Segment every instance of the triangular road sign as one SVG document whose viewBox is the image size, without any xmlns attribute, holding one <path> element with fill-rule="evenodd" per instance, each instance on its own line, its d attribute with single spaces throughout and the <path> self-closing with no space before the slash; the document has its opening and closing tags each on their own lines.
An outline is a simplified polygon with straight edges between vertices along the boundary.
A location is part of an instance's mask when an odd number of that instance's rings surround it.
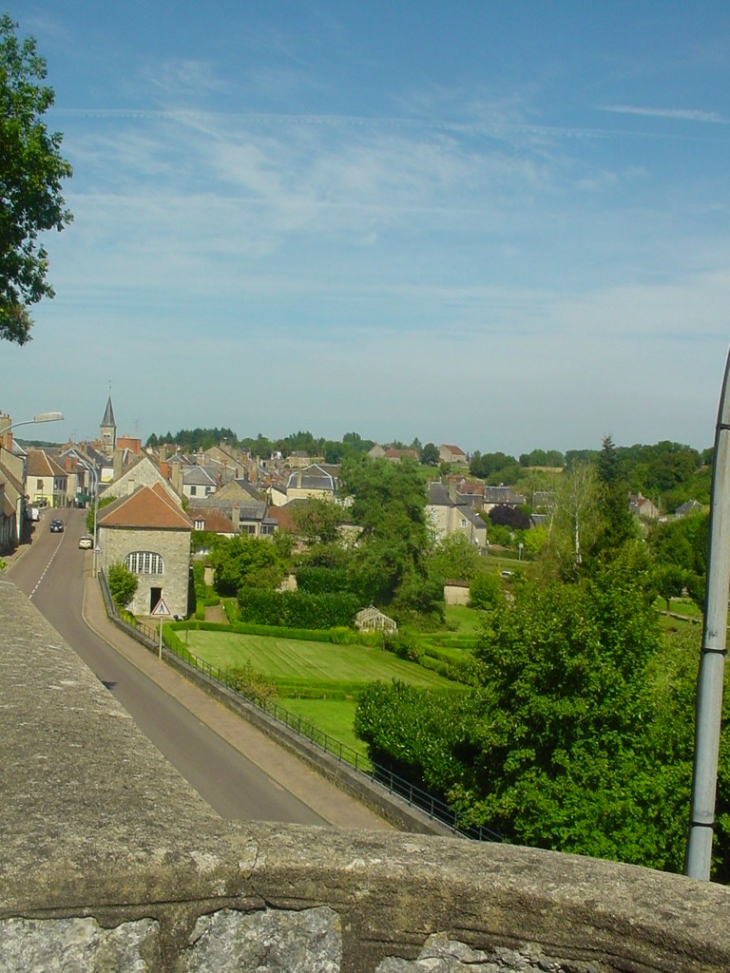
<svg viewBox="0 0 730 973">
<path fill-rule="evenodd" d="M 151 614 L 152 617 L 166 617 L 172 615 L 166 604 L 164 599 L 160 598 L 160 599 L 152 611 Z"/>
</svg>

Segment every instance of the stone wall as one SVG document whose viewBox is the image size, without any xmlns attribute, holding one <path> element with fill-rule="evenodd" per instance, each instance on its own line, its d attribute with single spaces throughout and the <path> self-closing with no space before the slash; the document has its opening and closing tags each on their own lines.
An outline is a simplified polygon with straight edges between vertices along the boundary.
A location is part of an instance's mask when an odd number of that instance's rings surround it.
<svg viewBox="0 0 730 973">
<path fill-rule="evenodd" d="M 460 839 L 222 821 L 136 729 L 130 718 L 14 585 L 0 580 L 0 785 L 3 812 L 0 851 L 0 970 L 7 973 L 59 970 L 128 973 L 223 973 L 248 970 L 300 973 L 505 973 L 509 971 L 726 973 L 730 968 L 730 889 L 639 868 L 505 845 L 478 845 Z"/>
</svg>

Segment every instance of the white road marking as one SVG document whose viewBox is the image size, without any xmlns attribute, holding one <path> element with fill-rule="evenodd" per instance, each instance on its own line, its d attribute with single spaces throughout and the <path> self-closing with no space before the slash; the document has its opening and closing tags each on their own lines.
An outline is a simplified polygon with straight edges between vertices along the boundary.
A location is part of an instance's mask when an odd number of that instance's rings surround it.
<svg viewBox="0 0 730 973">
<path fill-rule="evenodd" d="M 64 540 L 66 535 L 64 530 L 61 535 L 61 538 L 56 548 L 50 558 L 29 596 L 31 600 L 40 586 L 52 563 L 60 547 Z"/>
</svg>

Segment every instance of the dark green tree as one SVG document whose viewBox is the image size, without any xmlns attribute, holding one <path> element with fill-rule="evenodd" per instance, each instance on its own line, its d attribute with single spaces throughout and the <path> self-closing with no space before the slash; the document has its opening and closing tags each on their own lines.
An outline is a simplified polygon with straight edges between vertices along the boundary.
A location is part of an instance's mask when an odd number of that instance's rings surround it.
<svg viewBox="0 0 730 973">
<path fill-rule="evenodd" d="M 335 543 L 339 537 L 339 528 L 345 520 L 345 512 L 343 507 L 325 498 L 310 497 L 307 501 L 295 508 L 293 516 L 299 534 L 303 536 L 310 545 L 315 543 L 328 544 Z"/>
<path fill-rule="evenodd" d="M 440 456 L 438 448 L 435 444 L 429 442 L 421 449 L 420 458 L 422 464 L 432 466 L 438 466 L 440 461 Z"/>
<path fill-rule="evenodd" d="M 636 536 L 636 525 L 628 505 L 628 489 L 616 447 L 610 435 L 604 438 L 597 462 L 597 470 L 603 518 L 603 528 L 596 544 L 596 553 L 617 550 L 625 543 Z"/>
<path fill-rule="evenodd" d="M 61 230 L 73 219 L 61 194 L 61 182 L 72 175 L 71 165 L 60 155 L 61 133 L 49 133 L 41 118 L 54 103 L 54 90 L 42 83 L 46 76 L 46 62 L 37 52 L 35 39 L 28 37 L 21 43 L 16 35 L 18 25 L 7 14 L 0 16 L 0 338 L 22 345 L 29 341 L 32 324 L 28 308 L 45 297 L 52 298 L 55 292 L 46 279 L 48 260 L 46 251 L 39 241 L 39 233 L 52 229 Z"/>
<path fill-rule="evenodd" d="M 277 547 L 267 539 L 244 536 L 229 538 L 219 537 L 210 554 L 210 562 L 214 569 L 215 588 L 221 595 L 235 595 L 241 586 L 268 588 L 276 588 L 284 578 L 285 564 Z"/>
<path fill-rule="evenodd" d="M 425 510 L 427 500 L 424 480 L 415 461 L 407 458 L 396 464 L 385 460 L 372 460 L 365 456 L 343 463 L 340 481 L 342 495 L 352 497 L 350 514 L 354 523 L 362 527 L 362 532 L 353 551 L 351 569 L 357 574 L 361 591 L 375 604 L 386 605 L 391 603 L 403 587 L 399 604 L 404 611 L 410 601 L 415 611 L 423 611 L 424 604 L 430 601 L 433 611 L 443 611 L 443 591 L 433 604 L 434 587 L 430 582 L 427 561 L 432 541 Z M 420 589 L 426 587 L 428 596 Z"/>
</svg>

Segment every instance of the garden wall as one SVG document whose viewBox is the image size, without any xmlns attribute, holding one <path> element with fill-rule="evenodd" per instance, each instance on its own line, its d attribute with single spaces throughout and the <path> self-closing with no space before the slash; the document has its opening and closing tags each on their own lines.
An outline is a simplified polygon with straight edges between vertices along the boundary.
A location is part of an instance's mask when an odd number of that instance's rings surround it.
<svg viewBox="0 0 730 973">
<path fill-rule="evenodd" d="M 222 821 L 165 761 L 58 634 L 12 584 L 0 580 L 0 778 L 3 834 L 0 848 L 0 969 L 5 973 L 59 970 L 179 973 L 237 970 L 364 973 L 539 970 L 569 973 L 721 971 L 730 970 L 729 889 L 629 866 L 501 845 L 480 845 L 459 839 Z"/>
</svg>

